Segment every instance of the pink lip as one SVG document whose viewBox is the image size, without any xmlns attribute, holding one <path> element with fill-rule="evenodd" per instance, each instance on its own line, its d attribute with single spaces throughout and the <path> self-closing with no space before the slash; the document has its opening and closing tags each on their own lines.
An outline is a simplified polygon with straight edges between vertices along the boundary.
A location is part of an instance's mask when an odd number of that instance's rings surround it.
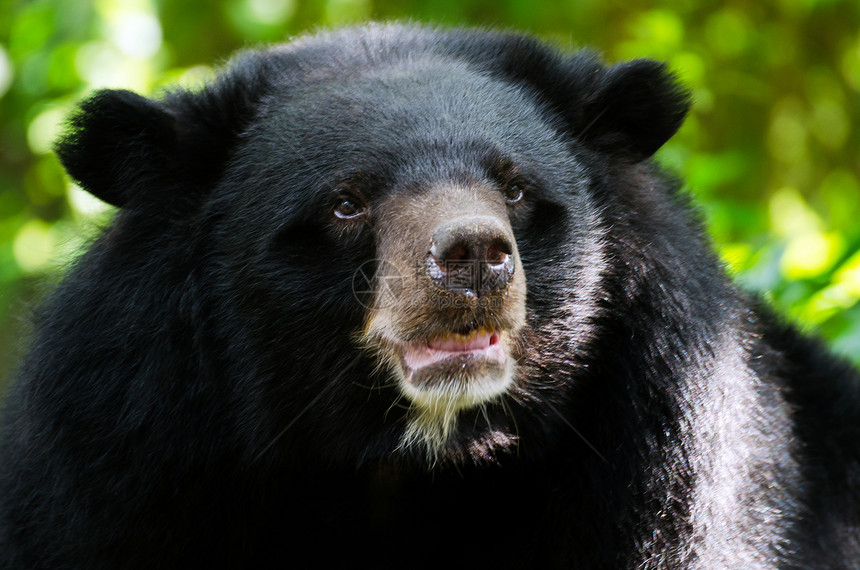
<svg viewBox="0 0 860 570">
<path fill-rule="evenodd" d="M 493 331 L 486 331 L 482 329 L 479 331 L 474 331 L 469 335 L 447 335 L 443 337 L 436 337 L 430 340 L 427 344 L 430 349 L 444 352 L 466 352 L 476 350 L 483 350 L 499 342 L 499 336 L 497 332 Z"/>
<path fill-rule="evenodd" d="M 428 341 L 415 343 L 406 347 L 404 354 L 404 362 L 409 369 L 416 370 L 455 357 L 470 356 L 504 363 L 506 356 L 498 331 L 486 331 L 481 329 L 468 335 L 450 334 L 433 338 Z"/>
</svg>

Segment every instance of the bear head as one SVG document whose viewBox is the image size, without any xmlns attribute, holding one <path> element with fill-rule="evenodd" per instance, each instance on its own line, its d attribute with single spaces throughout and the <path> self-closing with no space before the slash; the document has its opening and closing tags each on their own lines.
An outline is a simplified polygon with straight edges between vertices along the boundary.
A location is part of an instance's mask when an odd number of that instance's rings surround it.
<svg viewBox="0 0 860 570">
<path fill-rule="evenodd" d="M 592 53 L 562 55 L 532 39 L 501 33 L 432 30 L 376 25 L 318 35 L 280 47 L 240 55 L 209 85 L 198 91 L 172 91 L 156 101 L 123 91 L 101 91 L 84 104 L 57 149 L 66 169 L 84 188 L 121 210 L 101 244 L 136 242 L 135 256 L 126 259 L 161 276 L 149 311 L 182 316 L 185 344 L 171 349 L 187 353 L 207 349 L 218 354 L 183 367 L 176 380 L 191 394 L 217 390 L 230 395 L 229 411 L 212 410 L 212 420 L 230 423 L 249 458 L 311 457 L 359 462 L 391 454 L 421 460 L 494 460 L 517 449 L 521 430 L 546 433 L 563 421 L 546 410 L 569 397 L 587 364 L 590 344 L 600 335 L 606 231 L 606 193 L 620 185 L 648 184 L 647 159 L 678 129 L 688 108 L 688 96 L 662 64 L 647 59 L 606 67 Z"/>
</svg>

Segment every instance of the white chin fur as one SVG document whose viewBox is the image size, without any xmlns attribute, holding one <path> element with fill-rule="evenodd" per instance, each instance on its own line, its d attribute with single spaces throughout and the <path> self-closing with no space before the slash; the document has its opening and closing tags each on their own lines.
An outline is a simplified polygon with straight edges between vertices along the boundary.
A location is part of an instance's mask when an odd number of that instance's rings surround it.
<svg viewBox="0 0 860 570">
<path fill-rule="evenodd" d="M 437 378 L 431 383 L 415 384 L 402 376 L 398 379 L 401 391 L 411 403 L 410 418 L 401 442 L 401 447 L 408 448 L 418 446 L 423 447 L 431 459 L 435 459 L 444 451 L 450 435 L 456 423 L 458 413 L 465 409 L 478 408 L 502 396 L 514 384 L 515 366 L 514 359 L 507 358 L 503 367 L 496 370 L 488 370 L 480 376 L 463 377 L 450 370 L 448 378 Z"/>
</svg>

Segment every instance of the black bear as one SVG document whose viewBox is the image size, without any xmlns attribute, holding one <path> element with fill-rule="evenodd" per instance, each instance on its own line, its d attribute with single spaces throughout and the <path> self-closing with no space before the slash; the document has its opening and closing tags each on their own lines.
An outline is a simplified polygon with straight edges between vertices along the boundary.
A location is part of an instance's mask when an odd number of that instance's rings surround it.
<svg viewBox="0 0 860 570">
<path fill-rule="evenodd" d="M 33 344 L 6 402 L 0 461 L 0 568 L 510 567 L 515 568 L 856 568 L 860 561 L 860 383 L 857 372 L 730 284 L 685 194 L 649 158 L 678 129 L 689 106 L 688 95 L 662 64 L 645 59 L 605 67 L 591 53 L 563 54 L 531 38 L 505 33 L 370 24 L 306 37 L 282 46 L 241 54 L 202 91 L 175 90 L 155 101 L 124 91 L 101 91 L 83 104 L 56 149 L 69 174 L 93 194 L 119 207 L 118 214 L 40 311 Z"/>
</svg>

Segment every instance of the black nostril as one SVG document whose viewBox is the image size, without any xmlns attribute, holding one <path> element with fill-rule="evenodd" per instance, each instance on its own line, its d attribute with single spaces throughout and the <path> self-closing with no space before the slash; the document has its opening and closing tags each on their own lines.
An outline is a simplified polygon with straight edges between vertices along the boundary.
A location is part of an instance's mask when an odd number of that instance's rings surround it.
<svg viewBox="0 0 860 570">
<path fill-rule="evenodd" d="M 446 261 L 450 262 L 465 261 L 471 259 L 472 257 L 467 246 L 463 245 L 455 245 L 446 253 L 441 257 Z"/>
<path fill-rule="evenodd" d="M 440 224 L 434 232 L 427 260 L 428 275 L 437 286 L 455 292 L 472 295 L 480 295 L 506 288 L 514 273 L 513 241 L 505 227 L 498 219 L 490 216 L 465 216 Z"/>
<path fill-rule="evenodd" d="M 492 265 L 497 265 L 505 262 L 511 253 L 508 244 L 496 242 L 490 245 L 487 250 L 486 255 L 486 262 Z"/>
</svg>

